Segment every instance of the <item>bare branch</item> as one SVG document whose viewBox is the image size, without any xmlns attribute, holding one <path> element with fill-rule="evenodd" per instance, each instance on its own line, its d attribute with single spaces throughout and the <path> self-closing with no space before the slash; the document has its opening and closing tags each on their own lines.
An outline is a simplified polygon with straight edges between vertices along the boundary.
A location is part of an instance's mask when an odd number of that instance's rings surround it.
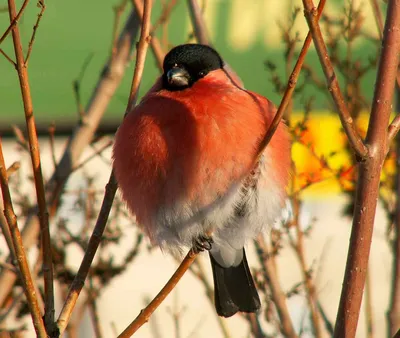
<svg viewBox="0 0 400 338">
<path fill-rule="evenodd" d="M 157 37 L 153 36 L 154 30 L 150 25 L 151 37 L 150 44 L 151 48 L 156 60 L 158 69 L 162 72 L 163 70 L 163 62 L 165 54 Z M 132 0 L 132 2 L 135 8 L 135 10 L 139 18 L 143 18 L 143 0 Z"/>
<path fill-rule="evenodd" d="M 259 259 L 263 270 L 265 281 L 268 282 L 269 287 L 271 290 L 271 296 L 276 307 L 281 324 L 281 329 L 284 336 L 287 337 L 296 338 L 297 335 L 294 329 L 292 321 L 287 307 L 285 294 L 282 290 L 280 285 L 275 267 L 273 260 L 274 257 L 269 248 L 267 243 L 261 235 L 260 235 L 255 242 Z"/>
<path fill-rule="evenodd" d="M 391 0 L 388 5 L 386 22 L 383 37 L 383 46 L 380 58 L 371 114 L 367 133 L 366 142 L 369 148 L 368 157 L 359 166 L 359 170 L 351 236 L 342 291 L 336 322 L 334 337 L 354 337 L 356 332 L 369 258 L 380 180 L 381 168 L 386 155 L 387 145 L 387 128 L 389 121 L 399 61 L 400 39 L 400 7 L 397 0 Z"/>
<path fill-rule="evenodd" d="M 329 90 L 335 103 L 342 124 L 352 148 L 360 159 L 365 159 L 368 154 L 368 149 L 365 145 L 355 126 L 354 121 L 347 107 L 340 89 L 337 78 L 330 59 L 318 22 L 318 12 L 314 5 L 312 0 L 303 0 L 304 9 L 305 16 L 307 20 L 320 61 L 326 78 Z"/>
<path fill-rule="evenodd" d="M 39 5 L 41 9 L 37 17 L 37 20 L 33 28 L 33 30 L 31 38 L 28 45 L 28 49 L 27 54 L 25 58 L 25 65 L 27 68 L 30 57 L 32 50 L 33 45 L 36 35 L 37 30 L 39 26 L 40 21 L 41 21 L 43 14 L 46 8 L 44 1 L 45 0 L 38 0 L 38 7 Z"/>
<path fill-rule="evenodd" d="M 21 279 L 30 310 L 35 330 L 38 337 L 47 338 L 47 335 L 40 311 L 31 274 L 29 268 L 26 256 L 18 226 L 17 219 L 13 209 L 12 201 L 8 185 L 8 178 L 3 154 L 2 143 L 0 139 L 0 183 L 3 197 L 4 207 L 4 213 L 8 223 L 9 231 L 11 235 L 14 248 L 20 272 Z"/>
<path fill-rule="evenodd" d="M 15 67 L 17 66 L 15 62 L 16 61 L 14 61 L 5 53 L 3 49 L 0 48 L 0 52 L 11 64 Z"/>
<path fill-rule="evenodd" d="M 147 322 L 152 314 L 164 300 L 175 287 L 179 281 L 185 273 L 189 268 L 197 256 L 197 254 L 191 249 L 188 253 L 183 261 L 164 287 L 150 303 L 145 309 L 143 309 L 133 322 L 117 337 L 120 338 L 124 338 L 131 337 L 141 326 Z"/>
<path fill-rule="evenodd" d="M 13 27 L 14 27 L 23 13 L 29 2 L 29 0 L 24 0 L 23 4 L 22 4 L 21 8 L 15 17 L 12 21 L 9 26 L 0 38 L 0 45 L 8 35 Z"/>
<path fill-rule="evenodd" d="M 190 13 L 191 20 L 195 35 L 197 39 L 197 40 L 200 44 L 211 45 L 211 44 L 208 33 L 207 34 L 207 29 L 202 13 L 200 6 L 198 4 L 197 0 L 188 0 L 189 13 Z"/>
<path fill-rule="evenodd" d="M 268 144 L 269 143 L 279 124 L 290 101 L 296 86 L 298 77 L 301 70 L 311 42 L 312 37 L 310 32 L 308 32 L 302 48 L 293 70 L 291 74 L 283 96 L 280 104 L 272 122 L 268 129 L 266 134 L 259 146 L 259 151 L 257 152 L 261 155 Z M 326 0 L 321 0 L 319 3 L 317 15 L 317 20 L 319 19 L 325 6 Z"/>
<path fill-rule="evenodd" d="M 95 227 L 89 241 L 85 254 L 78 271 L 70 288 L 69 292 L 57 321 L 57 325 L 60 335 L 63 333 L 70 319 L 71 315 L 83 286 L 98 247 L 100 243 L 106 225 L 113 201 L 117 189 L 117 185 L 113 173 L 111 173 L 110 177 L 105 189 L 105 193 L 103 201 L 96 223 Z"/>
<path fill-rule="evenodd" d="M 49 228 L 49 217 L 47 209 L 43 175 L 42 174 L 39 145 L 37 136 L 35 120 L 33 112 L 33 105 L 30 90 L 28 73 L 22 50 L 22 45 L 18 25 L 15 25 L 12 30 L 12 34 L 18 74 L 24 107 L 25 117 L 28 134 L 30 152 L 32 164 L 36 193 L 37 201 L 39 209 L 39 217 L 41 232 L 41 244 L 43 255 L 43 267 L 45 291 L 45 323 L 47 331 L 51 334 L 54 321 L 54 307 L 53 270 L 52 261 L 51 242 Z M 10 20 L 12 22 L 16 16 L 15 4 L 14 0 L 8 0 Z"/>
</svg>

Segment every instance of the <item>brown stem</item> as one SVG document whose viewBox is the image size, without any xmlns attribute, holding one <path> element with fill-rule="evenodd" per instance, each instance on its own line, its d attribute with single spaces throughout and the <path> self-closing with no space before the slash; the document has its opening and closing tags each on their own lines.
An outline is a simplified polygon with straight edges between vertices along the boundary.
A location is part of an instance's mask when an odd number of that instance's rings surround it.
<svg viewBox="0 0 400 338">
<path fill-rule="evenodd" d="M 382 39 L 383 33 L 383 21 L 382 14 L 380 6 L 378 2 L 378 0 L 370 0 L 371 5 L 374 15 L 377 26 L 380 39 Z"/>
<path fill-rule="evenodd" d="M 287 108 L 292 96 L 296 86 L 298 77 L 304 63 L 309 47 L 311 43 L 312 37 L 310 32 L 308 32 L 302 48 L 293 70 L 291 74 L 283 96 L 277 111 L 271 124 L 264 138 L 260 144 L 258 153 L 261 155 L 263 151 L 270 141 L 284 114 Z M 320 0 L 318 7 L 317 21 L 319 19 L 325 6 L 326 0 Z"/>
<path fill-rule="evenodd" d="M 45 322 L 48 333 L 52 332 L 52 328 L 54 321 L 54 304 L 53 271 L 52 260 L 51 243 L 49 227 L 49 217 L 47 208 L 43 177 L 41 167 L 40 153 L 33 110 L 32 100 L 30 90 L 27 66 L 24 60 L 20 35 L 18 25 L 14 25 L 12 29 L 12 34 L 18 74 L 24 107 L 26 123 L 28 134 L 30 152 L 33 170 L 37 201 L 38 205 L 41 234 L 41 243 L 43 255 L 43 266 L 45 297 Z M 16 16 L 15 0 L 8 0 L 10 20 L 11 23 Z"/>
<path fill-rule="evenodd" d="M 29 2 L 29 0 L 24 0 L 24 1 L 19 11 L 12 21 L 9 26 L 0 38 L 0 45 L 8 35 L 13 27 L 16 25 L 19 19 L 23 13 Z"/>
<path fill-rule="evenodd" d="M 41 20 L 44 12 L 46 8 L 44 1 L 45 0 L 39 0 L 38 2 L 38 6 L 40 6 L 41 10 L 38 15 L 37 18 L 37 20 L 33 28 L 33 32 L 30 40 L 28 45 L 28 49 L 27 54 L 25 58 L 25 64 L 27 68 L 28 64 L 32 50 L 38 27 Z"/>
<path fill-rule="evenodd" d="M 103 201 L 96 223 L 95 227 L 91 236 L 84 256 L 77 274 L 74 279 L 69 290 L 69 292 L 57 321 L 57 326 L 59 330 L 59 334 L 62 335 L 70 319 L 71 315 L 83 286 L 98 247 L 100 243 L 106 225 L 113 201 L 117 188 L 117 184 L 114 177 L 113 172 L 112 172 L 105 189 L 105 193 Z"/>
<path fill-rule="evenodd" d="M 282 334 L 286 337 L 291 338 L 295 338 L 298 336 L 295 332 L 291 318 L 287 306 L 285 293 L 282 291 L 275 266 L 273 254 L 269 248 L 267 243 L 261 235 L 255 242 L 258 254 L 259 259 L 265 276 L 265 280 L 268 284 L 271 291 L 271 297 L 277 310 L 278 314 L 281 324 L 281 328 Z"/>
<path fill-rule="evenodd" d="M 396 200 L 395 215 L 393 223 L 394 231 L 394 236 L 392 244 L 391 243 L 393 256 L 392 261 L 392 269 L 391 290 L 389 311 L 387 315 L 389 336 L 393 336 L 400 327 L 400 255 L 400 138 L 398 138 L 396 144 L 396 177 L 395 190 Z M 398 97 L 398 101 L 397 105 L 400 105 L 400 98 Z M 399 113 L 399 109 L 397 108 L 397 113 Z M 398 94 L 399 96 L 399 90 L 397 90 Z"/>
<path fill-rule="evenodd" d="M 197 1 L 198 0 L 188 0 L 187 4 L 188 4 L 191 20 L 194 31 L 194 33 L 199 44 L 211 45 L 210 39 L 208 34 L 207 29 L 202 13 L 202 11 Z"/>
<path fill-rule="evenodd" d="M 175 287 L 179 281 L 185 273 L 189 268 L 197 256 L 197 254 L 192 250 L 190 250 L 183 261 L 164 287 L 162 289 L 146 308 L 142 310 L 132 323 L 117 337 L 120 338 L 126 338 L 132 336 L 141 326 L 147 322 L 152 314 L 164 300 Z"/>
<path fill-rule="evenodd" d="M 344 129 L 348 138 L 349 142 L 357 156 L 361 159 L 365 159 L 368 154 L 368 149 L 360 136 L 342 95 L 336 75 L 330 59 L 318 22 L 318 12 L 314 5 L 312 0 L 303 0 L 304 12 L 320 61 L 323 70 L 327 81 L 328 87 L 334 101 Z"/>
<path fill-rule="evenodd" d="M 125 70 L 131 59 L 131 53 L 139 27 L 139 23 L 135 11 L 132 11 L 128 17 L 125 25 L 120 35 L 116 55 L 108 60 L 93 91 L 91 98 L 86 108 L 84 117 L 75 128 L 60 162 L 56 170 L 53 174 L 48 186 L 49 196 L 48 200 L 51 206 L 50 212 L 50 216 L 54 214 L 58 206 L 58 200 L 65 184 L 69 176 L 79 164 L 79 160 L 85 148 L 91 141 L 105 111 L 112 97 L 119 85 L 125 72 Z M 24 245 L 27 249 L 36 242 L 39 231 L 38 219 L 33 212 L 30 212 L 22 232 Z M 8 271 L 5 271 L 0 274 L 0 307 L 6 298 L 16 280 L 16 276 Z"/>
<path fill-rule="evenodd" d="M 152 35 L 154 31 L 150 25 L 151 37 L 150 44 L 151 48 L 156 60 L 158 69 L 162 72 L 163 70 L 163 62 L 165 54 L 161 46 L 159 39 L 155 36 Z M 132 0 L 132 2 L 135 8 L 137 14 L 139 18 L 143 18 L 143 0 Z"/>
<path fill-rule="evenodd" d="M 151 24 L 151 18 L 152 0 L 144 0 L 143 7 L 144 5 L 142 16 L 138 16 L 141 18 L 141 31 L 140 38 L 139 42 L 137 46 L 137 57 L 131 87 L 129 98 L 126 109 L 126 114 L 133 109 L 137 99 L 140 84 L 144 69 L 145 61 L 147 53 L 148 46 L 151 40 L 150 32 Z"/>
<path fill-rule="evenodd" d="M 21 235 L 18 227 L 17 218 L 14 212 L 8 184 L 8 178 L 3 154 L 2 143 L 0 139 L 0 183 L 3 197 L 4 209 L 4 214 L 6 218 L 11 236 L 19 268 L 24 291 L 27 299 L 35 330 L 38 337 L 45 338 L 48 336 L 47 335 L 40 311 L 30 270 L 28 264 L 27 259 L 23 245 Z"/>
<path fill-rule="evenodd" d="M 364 161 L 360 163 L 352 229 L 343 285 L 334 334 L 334 338 L 349 337 L 355 337 L 368 264 L 376 208 L 378 197 L 381 168 L 386 155 L 387 143 L 387 128 L 389 121 L 399 59 L 400 39 L 400 7 L 397 0 L 391 0 L 388 5 L 386 22 L 383 37 L 383 46 L 379 64 L 371 114 L 367 133 L 366 142 L 369 149 L 368 154 Z"/>
</svg>

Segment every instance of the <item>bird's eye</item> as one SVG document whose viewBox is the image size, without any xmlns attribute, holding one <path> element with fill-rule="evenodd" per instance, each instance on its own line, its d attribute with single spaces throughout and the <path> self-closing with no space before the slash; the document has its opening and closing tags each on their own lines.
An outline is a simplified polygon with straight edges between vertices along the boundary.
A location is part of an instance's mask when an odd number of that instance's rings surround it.
<svg viewBox="0 0 400 338">
<path fill-rule="evenodd" d="M 204 71 L 202 71 L 198 73 L 199 78 L 201 78 L 205 76 L 206 75 Z"/>
</svg>

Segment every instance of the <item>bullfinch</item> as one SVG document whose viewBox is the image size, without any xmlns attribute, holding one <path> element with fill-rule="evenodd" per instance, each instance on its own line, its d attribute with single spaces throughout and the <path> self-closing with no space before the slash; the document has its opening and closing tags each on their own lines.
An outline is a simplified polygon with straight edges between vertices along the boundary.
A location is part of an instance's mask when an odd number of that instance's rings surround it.
<svg viewBox="0 0 400 338">
<path fill-rule="evenodd" d="M 290 161 L 290 138 L 286 126 L 281 121 L 269 145 L 259 156 L 259 146 L 276 112 L 274 105 L 265 97 L 243 88 L 239 79 L 224 63 L 219 54 L 209 46 L 197 44 L 185 44 L 173 48 L 166 56 L 163 63 L 163 74 L 135 108 L 127 114 L 116 134 L 113 150 L 113 162 L 115 174 L 123 199 L 136 220 L 153 242 L 163 249 L 181 253 L 185 247 L 194 247 L 197 251 L 209 250 L 215 286 L 215 304 L 218 315 L 228 318 L 239 311 L 250 313 L 260 309 L 260 300 L 248 265 L 244 248 L 245 244 L 274 222 L 283 209 L 289 175 Z"/>
</svg>

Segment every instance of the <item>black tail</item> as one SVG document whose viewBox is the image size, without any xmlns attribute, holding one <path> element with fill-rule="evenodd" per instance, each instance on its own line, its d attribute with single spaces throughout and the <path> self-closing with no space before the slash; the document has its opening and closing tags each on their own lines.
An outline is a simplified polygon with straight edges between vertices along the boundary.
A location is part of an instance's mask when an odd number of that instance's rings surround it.
<svg viewBox="0 0 400 338">
<path fill-rule="evenodd" d="M 230 317 L 239 311 L 248 313 L 255 312 L 260 309 L 260 301 L 247 261 L 244 249 L 243 250 L 243 260 L 238 266 L 225 268 L 218 264 L 217 262 L 210 253 L 211 262 L 214 280 L 214 293 L 216 310 L 219 316 Z"/>
</svg>

